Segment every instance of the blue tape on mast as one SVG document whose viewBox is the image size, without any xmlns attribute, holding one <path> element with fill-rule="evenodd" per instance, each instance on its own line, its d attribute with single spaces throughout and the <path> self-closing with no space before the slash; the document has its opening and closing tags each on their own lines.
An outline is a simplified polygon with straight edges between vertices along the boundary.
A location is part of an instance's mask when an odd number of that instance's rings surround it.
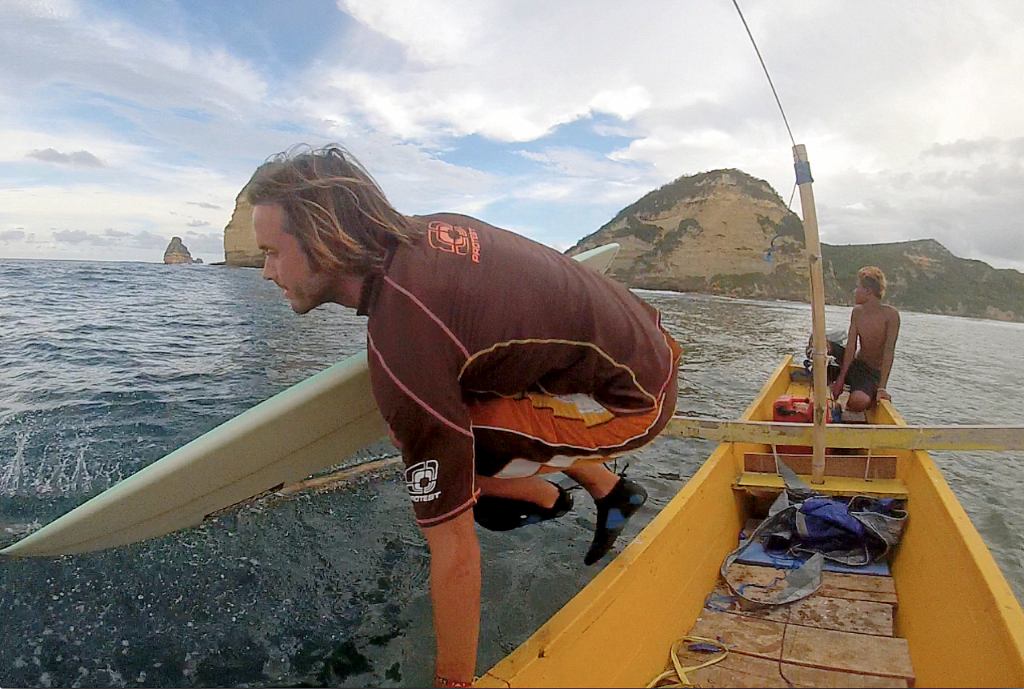
<svg viewBox="0 0 1024 689">
<path fill-rule="evenodd" d="M 810 165 L 808 161 L 797 161 L 794 166 L 796 177 L 796 183 L 800 185 L 813 182 L 810 169 Z"/>
</svg>

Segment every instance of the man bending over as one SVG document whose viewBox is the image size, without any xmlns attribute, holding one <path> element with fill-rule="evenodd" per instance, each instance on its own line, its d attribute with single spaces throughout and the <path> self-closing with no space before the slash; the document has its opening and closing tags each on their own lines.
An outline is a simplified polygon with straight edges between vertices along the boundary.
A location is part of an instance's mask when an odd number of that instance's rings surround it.
<svg viewBox="0 0 1024 689">
<path fill-rule="evenodd" d="M 276 283 L 299 315 L 330 301 L 368 315 L 367 352 L 373 393 L 406 466 L 405 481 L 415 515 L 431 553 L 430 577 L 437 648 L 436 685 L 468 687 L 474 676 L 479 626 L 480 552 L 473 519 L 486 528 L 502 531 L 558 517 L 573 507 L 569 493 L 539 474 L 564 471 L 590 493 L 597 505 L 597 528 L 584 562 L 591 565 L 608 552 L 627 521 L 648 497 L 641 485 L 612 473 L 603 462 L 648 443 L 665 427 L 675 408 L 679 346 L 661 327 L 658 312 L 622 286 L 550 248 L 473 218 L 449 213 L 409 217 L 397 212 L 361 165 L 342 147 L 279 154 L 260 167 L 246 186 L 257 241 L 266 258 L 262 276 Z"/>
</svg>

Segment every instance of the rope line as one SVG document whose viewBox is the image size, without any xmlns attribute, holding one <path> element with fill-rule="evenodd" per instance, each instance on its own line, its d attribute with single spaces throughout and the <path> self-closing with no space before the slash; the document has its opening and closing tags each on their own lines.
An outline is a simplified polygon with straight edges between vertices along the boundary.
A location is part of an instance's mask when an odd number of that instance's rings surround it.
<svg viewBox="0 0 1024 689">
<path fill-rule="evenodd" d="M 750 29 L 741 10 L 737 0 L 733 0 L 734 5 L 746 30 L 765 74 L 772 92 L 778 105 L 785 126 L 794 147 L 795 147 L 795 140 L 779 97 L 766 65 Z"/>
<path fill-rule="evenodd" d="M 729 648 L 721 640 L 689 635 L 675 641 L 670 650 L 671 668 L 655 677 L 646 685 L 648 689 L 656 687 L 695 687 L 688 674 L 695 672 L 723 661 L 729 654 Z M 791 142 L 795 148 L 795 140 L 782 104 L 767 67 L 737 0 L 732 0 L 758 58 L 777 104 Z M 683 645 L 694 641 L 717 647 L 719 653 L 711 659 L 693 666 L 683 666 L 678 654 Z M 737 592 L 741 597 L 743 587 L 752 586 L 761 589 L 768 589 L 775 586 L 785 578 L 777 576 L 772 583 L 767 585 L 755 584 L 745 584 Z M 771 447 L 777 473 L 781 473 L 777 447 L 774 443 Z M 791 208 L 798 187 L 795 183 L 787 207 Z"/>
<path fill-rule="evenodd" d="M 721 640 L 689 635 L 676 640 L 670 651 L 671 668 L 655 677 L 646 685 L 646 689 L 652 689 L 656 687 L 667 689 L 674 687 L 682 688 L 695 686 L 690 680 L 687 674 L 716 664 L 724 660 L 729 654 L 729 648 Z M 704 662 L 693 666 L 683 666 L 678 655 L 682 645 L 690 641 L 716 646 L 719 650 L 719 654 Z M 662 684 L 667 681 L 672 684 Z"/>
</svg>

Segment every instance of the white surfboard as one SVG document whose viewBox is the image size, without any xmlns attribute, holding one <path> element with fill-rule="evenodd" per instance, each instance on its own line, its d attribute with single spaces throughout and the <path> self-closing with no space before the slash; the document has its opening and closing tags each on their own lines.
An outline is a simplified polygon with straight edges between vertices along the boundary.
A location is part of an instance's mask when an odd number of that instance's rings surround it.
<svg viewBox="0 0 1024 689">
<path fill-rule="evenodd" d="M 50 556 L 92 551 L 132 543 L 200 524 L 208 515 L 285 484 L 291 483 L 338 464 L 356 452 L 386 437 L 386 427 L 373 399 L 365 351 L 352 356 L 266 400 L 157 461 L 23 539 L 2 550 L 0 554 L 19 557 Z M 603 274 L 618 253 L 619 244 L 607 244 L 574 257 Z"/>
</svg>

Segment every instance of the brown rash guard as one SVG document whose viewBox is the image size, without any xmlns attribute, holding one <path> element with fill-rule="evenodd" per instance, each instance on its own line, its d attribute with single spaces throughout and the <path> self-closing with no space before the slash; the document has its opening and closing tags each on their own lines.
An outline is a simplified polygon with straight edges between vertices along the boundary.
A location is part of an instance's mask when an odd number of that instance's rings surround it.
<svg viewBox="0 0 1024 689">
<path fill-rule="evenodd" d="M 467 216 L 438 214 L 411 219 L 423 227 L 423 237 L 411 245 L 401 245 L 389 254 L 383 273 L 367 279 L 359 312 L 369 315 L 367 338 L 369 368 L 374 396 L 406 464 L 405 478 L 418 523 L 424 527 L 445 522 L 471 507 L 476 499 L 475 476 L 478 470 L 473 428 L 467 404 L 483 399 L 535 391 L 554 395 L 587 394 L 616 415 L 649 414 L 671 393 L 673 407 L 678 346 L 660 327 L 658 312 L 618 283 L 541 244 Z M 616 448 L 616 452 L 644 444 L 664 426 L 673 410 L 668 408 L 644 437 Z M 546 449 L 548 455 L 594 455 L 593 451 L 562 447 Z M 544 462 L 544 450 L 522 449 Z"/>
</svg>

